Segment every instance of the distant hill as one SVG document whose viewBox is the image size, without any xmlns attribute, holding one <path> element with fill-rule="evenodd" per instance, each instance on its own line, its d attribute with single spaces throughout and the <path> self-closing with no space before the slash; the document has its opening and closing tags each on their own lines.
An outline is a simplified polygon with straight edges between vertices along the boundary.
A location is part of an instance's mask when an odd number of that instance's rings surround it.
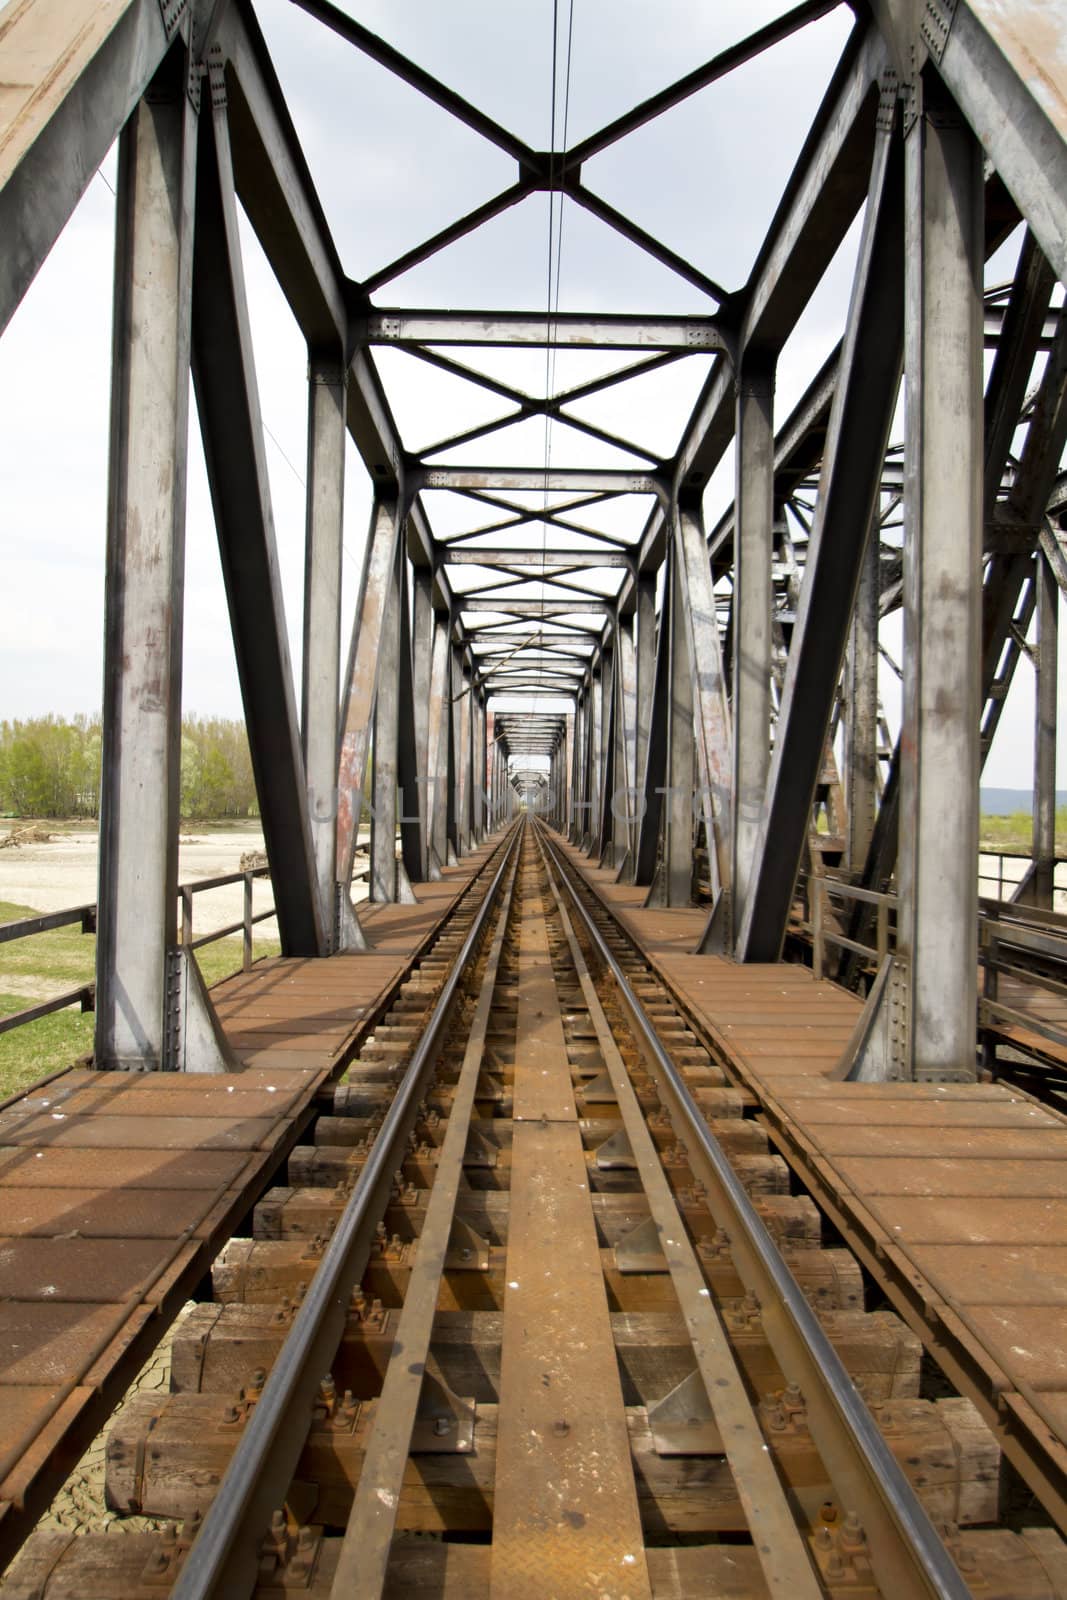
<svg viewBox="0 0 1067 1600">
<path fill-rule="evenodd" d="M 1030 813 L 1032 808 L 1032 789 L 999 788 L 982 786 L 980 793 L 980 803 L 982 815 L 997 816 L 1009 815 L 1020 812 Z M 1067 805 L 1067 790 L 1058 790 L 1056 798 L 1057 807 Z"/>
</svg>

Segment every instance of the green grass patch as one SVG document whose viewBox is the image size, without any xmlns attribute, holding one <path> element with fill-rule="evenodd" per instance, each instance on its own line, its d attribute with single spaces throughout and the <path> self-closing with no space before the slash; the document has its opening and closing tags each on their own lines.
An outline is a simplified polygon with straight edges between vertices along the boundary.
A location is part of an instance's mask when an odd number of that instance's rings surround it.
<svg viewBox="0 0 1067 1600">
<path fill-rule="evenodd" d="M 243 959 L 243 948 L 240 938 L 226 938 L 195 952 L 197 962 L 205 982 L 209 987 L 241 970 Z M 253 957 L 255 961 L 280 955 L 280 942 L 272 939 L 254 937 L 253 948 Z"/>
<path fill-rule="evenodd" d="M 9 1015 L 62 992 L 94 981 L 95 936 L 83 934 L 77 924 L 0 945 L 0 1015 Z M 56 1070 L 69 1065 L 92 1050 L 94 1018 L 75 1005 L 0 1036 L 0 1100 L 22 1090 Z M 196 952 L 197 962 L 208 987 L 242 969 L 241 939 L 225 938 Z M 0 923 L 40 915 L 34 908 L 0 900 Z M 253 949 L 254 959 L 280 954 L 279 941 L 256 937 Z M 12 993 L 4 978 L 17 977 L 19 993 Z"/>
<path fill-rule="evenodd" d="M 982 815 L 980 819 L 980 849 L 984 851 L 1029 854 L 1032 846 L 1032 820 L 1029 812 L 1017 812 L 1009 815 Z M 1061 807 L 1056 811 L 1056 854 L 1067 855 L 1067 808 Z"/>
<path fill-rule="evenodd" d="M 69 1065 L 92 1049 L 94 1020 L 91 1014 L 82 1014 L 78 1006 L 72 1006 L 0 1036 L 0 1100 L 26 1089 L 58 1069 Z M 33 998 L 22 995 L 14 996 L 0 992 L 0 1015 L 9 1015 L 33 1004 Z"/>
</svg>

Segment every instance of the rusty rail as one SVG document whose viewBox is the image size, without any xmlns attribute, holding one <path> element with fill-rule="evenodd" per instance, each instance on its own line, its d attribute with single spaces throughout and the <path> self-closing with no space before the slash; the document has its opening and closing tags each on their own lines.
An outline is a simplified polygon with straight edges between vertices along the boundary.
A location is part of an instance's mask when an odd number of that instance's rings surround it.
<svg viewBox="0 0 1067 1600">
<path fill-rule="evenodd" d="M 690 1153 L 692 1165 L 711 1196 L 713 1213 L 729 1234 L 738 1271 L 762 1307 L 767 1336 L 784 1367 L 806 1394 L 811 1432 L 833 1478 L 847 1483 L 867 1533 L 875 1575 L 884 1593 L 899 1596 L 935 1596 L 942 1600 L 967 1600 L 969 1590 L 912 1487 L 887 1446 L 867 1408 L 682 1077 L 661 1044 L 655 1027 L 597 926 L 547 830 L 539 826 L 540 838 L 603 970 L 610 975 L 641 1048 L 652 1065 L 658 1091 Z"/>
<path fill-rule="evenodd" d="M 293 1323 L 292 1329 L 171 1594 L 174 1600 L 207 1600 L 249 1593 L 254 1584 L 261 1541 L 273 1510 L 285 1497 L 303 1444 L 303 1422 L 341 1336 L 351 1291 L 365 1269 L 378 1222 L 414 1123 L 467 967 L 485 931 L 520 835 L 516 826 L 503 844 L 503 856 L 480 904 L 349 1199 Z"/>
</svg>

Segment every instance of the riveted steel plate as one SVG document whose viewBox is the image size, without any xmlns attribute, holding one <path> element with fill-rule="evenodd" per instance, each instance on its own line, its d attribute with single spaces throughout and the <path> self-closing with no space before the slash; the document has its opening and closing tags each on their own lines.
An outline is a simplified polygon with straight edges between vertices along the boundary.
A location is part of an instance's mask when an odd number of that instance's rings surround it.
<svg viewBox="0 0 1067 1600">
<path fill-rule="evenodd" d="M 525 1123 L 514 1127 L 512 1193 L 525 1197 L 510 1218 L 500 1388 L 500 1410 L 490 1594 L 497 1600 L 543 1600 L 543 1596 L 611 1596 L 631 1600 L 650 1595 L 625 1416 L 578 1125 Z"/>
</svg>

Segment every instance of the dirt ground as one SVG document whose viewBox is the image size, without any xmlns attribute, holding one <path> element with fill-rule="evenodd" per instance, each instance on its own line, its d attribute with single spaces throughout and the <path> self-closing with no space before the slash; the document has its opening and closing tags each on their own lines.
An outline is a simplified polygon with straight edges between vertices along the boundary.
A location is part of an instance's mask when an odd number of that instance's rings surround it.
<svg viewBox="0 0 1067 1600">
<path fill-rule="evenodd" d="M 95 827 L 80 829 L 57 829 L 50 842 L 0 850 L 0 899 L 29 906 L 41 912 L 54 912 L 97 901 L 98 845 Z M 254 825 L 239 829 L 192 831 L 181 836 L 179 856 L 179 883 L 186 883 L 239 872 L 242 854 L 263 849 L 263 831 Z M 238 884 L 198 894 L 194 900 L 194 937 L 238 921 L 243 916 L 243 886 Z M 254 912 L 268 909 L 272 903 L 270 883 L 257 879 L 254 885 Z M 276 939 L 279 935 L 273 918 L 257 926 L 257 937 Z M 352 885 L 352 900 L 366 899 L 366 884 L 358 881 Z M 0 824 L 0 836 L 18 824 Z M 357 859 L 357 875 L 365 863 Z"/>
<path fill-rule="evenodd" d="M 41 1531 L 137 1533 L 157 1530 L 165 1525 L 163 1521 L 141 1516 L 122 1517 L 109 1510 L 105 1501 L 106 1446 L 111 1424 L 110 1419 L 74 1469 L 45 1514 L 36 1526 Z M 191 1301 L 184 1308 L 116 1409 L 115 1416 L 135 1395 L 147 1391 L 170 1392 L 171 1343 L 181 1322 L 192 1307 Z"/>
</svg>

